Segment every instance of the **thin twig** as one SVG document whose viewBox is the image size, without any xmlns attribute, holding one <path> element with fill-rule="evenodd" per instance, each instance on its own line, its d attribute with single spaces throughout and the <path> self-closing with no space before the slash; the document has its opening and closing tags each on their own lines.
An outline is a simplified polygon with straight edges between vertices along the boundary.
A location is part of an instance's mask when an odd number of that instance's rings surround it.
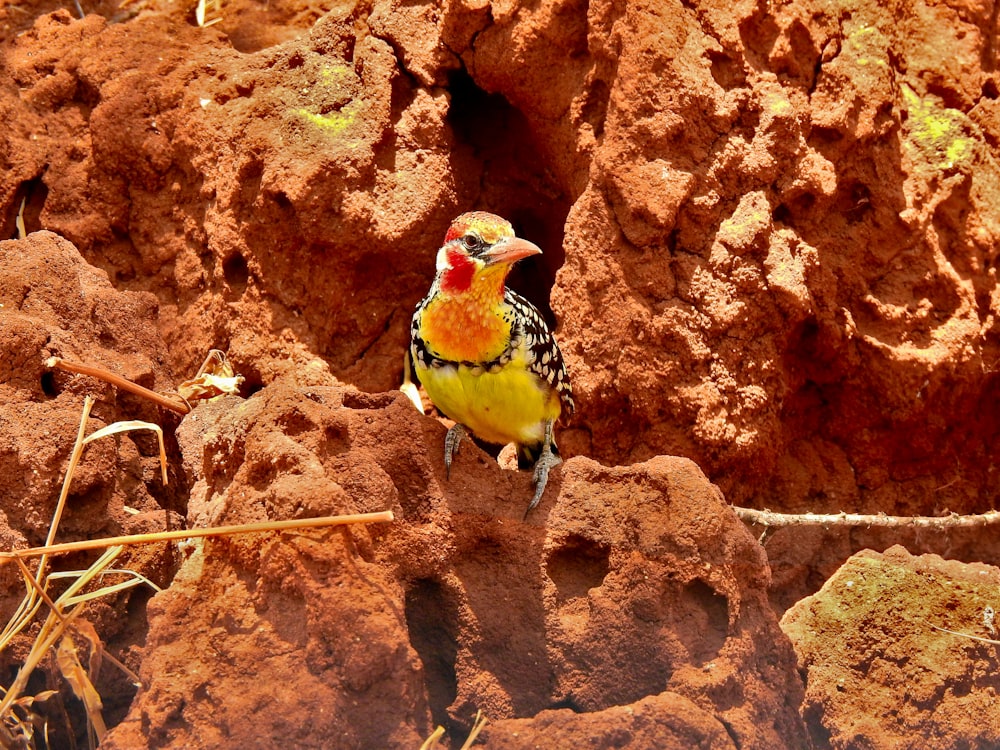
<svg viewBox="0 0 1000 750">
<path fill-rule="evenodd" d="M 393 520 L 392 510 L 372 513 L 285 520 L 216 527 L 188 529 L 76 541 L 18 550 L 0 551 L 0 563 L 13 559 L 57 554 L 115 546 L 125 546 L 204 537 L 276 531 L 285 531 L 357 523 L 389 522 Z"/>
<path fill-rule="evenodd" d="M 26 582 L 38 595 L 45 604 L 62 619 L 64 619 L 63 614 L 49 596 L 43 587 L 36 581 L 28 568 L 21 558 L 15 558 L 15 561 L 20 569 Z"/>
<path fill-rule="evenodd" d="M 938 626 L 928 623 L 934 629 L 942 632 L 993 645 L 1000 645 L 1000 640 L 990 639 L 982 637 L 938 627 Z"/>
<path fill-rule="evenodd" d="M 47 367 L 73 373 L 90 376 L 111 384 L 121 389 L 146 398 L 163 407 L 183 415 L 190 412 L 191 407 L 182 401 L 168 397 L 144 387 L 110 371 L 99 367 L 67 361 L 57 357 L 50 357 L 46 362 Z"/>
<path fill-rule="evenodd" d="M 21 240 L 25 239 L 26 235 L 25 225 L 23 215 L 27 197 L 26 195 L 22 200 L 15 221 L 17 232 L 17 238 Z"/>
<path fill-rule="evenodd" d="M 1000 511 L 990 511 L 986 513 L 974 515 L 961 515 L 953 513 L 946 516 L 892 516 L 881 514 L 859 514 L 851 513 L 821 514 L 807 513 L 795 514 L 783 513 L 732 506 L 734 511 L 741 520 L 752 524 L 775 528 L 791 526 L 835 526 L 881 528 L 896 528 L 909 527 L 943 529 L 966 528 L 981 528 L 994 525 L 1000 525 Z"/>
</svg>

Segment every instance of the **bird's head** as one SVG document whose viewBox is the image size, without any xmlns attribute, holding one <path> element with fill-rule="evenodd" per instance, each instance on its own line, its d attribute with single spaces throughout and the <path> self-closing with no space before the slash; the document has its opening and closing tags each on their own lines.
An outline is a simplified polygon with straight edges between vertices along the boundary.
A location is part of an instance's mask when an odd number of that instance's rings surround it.
<svg viewBox="0 0 1000 750">
<path fill-rule="evenodd" d="M 505 279 L 513 264 L 520 259 L 543 252 L 536 245 L 526 240 L 516 237 L 510 223 L 499 216 L 485 212 L 469 212 L 461 215 L 453 221 L 446 234 L 444 242 L 437 255 L 437 271 L 440 281 L 440 289 L 447 294 L 463 294 L 474 290 L 497 295 L 502 298 Z"/>
</svg>

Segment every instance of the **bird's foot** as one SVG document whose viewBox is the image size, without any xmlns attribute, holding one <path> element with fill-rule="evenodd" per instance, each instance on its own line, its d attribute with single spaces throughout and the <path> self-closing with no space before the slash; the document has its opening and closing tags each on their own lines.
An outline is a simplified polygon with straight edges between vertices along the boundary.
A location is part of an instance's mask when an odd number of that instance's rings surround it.
<svg viewBox="0 0 1000 750">
<path fill-rule="evenodd" d="M 550 421 L 546 426 L 546 432 L 544 446 L 534 467 L 533 478 L 535 485 L 535 492 L 531 502 L 525 512 L 524 519 L 538 505 L 546 487 L 550 470 L 561 463 L 562 459 L 552 451 L 552 425 Z"/>
<path fill-rule="evenodd" d="M 450 469 L 452 464 L 453 456 L 458 453 L 460 443 L 466 434 L 464 426 L 460 424 L 456 423 L 447 431 L 445 442 L 445 453 L 444 460 L 446 468 L 446 478 L 450 479 Z"/>
</svg>

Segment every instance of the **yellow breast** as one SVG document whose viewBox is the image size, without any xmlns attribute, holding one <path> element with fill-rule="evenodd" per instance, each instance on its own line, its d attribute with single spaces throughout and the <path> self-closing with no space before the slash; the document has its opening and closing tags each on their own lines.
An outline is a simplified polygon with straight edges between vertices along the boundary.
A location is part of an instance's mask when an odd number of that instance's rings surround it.
<svg viewBox="0 0 1000 750">
<path fill-rule="evenodd" d="M 528 445 L 540 444 L 544 439 L 545 421 L 558 419 L 561 409 L 559 395 L 547 383 L 525 368 L 523 358 L 516 357 L 510 364 L 496 372 L 489 372 L 463 366 L 417 367 L 418 375 L 433 403 L 450 418 L 468 427 L 483 441 L 502 445 L 511 442 Z"/>
</svg>

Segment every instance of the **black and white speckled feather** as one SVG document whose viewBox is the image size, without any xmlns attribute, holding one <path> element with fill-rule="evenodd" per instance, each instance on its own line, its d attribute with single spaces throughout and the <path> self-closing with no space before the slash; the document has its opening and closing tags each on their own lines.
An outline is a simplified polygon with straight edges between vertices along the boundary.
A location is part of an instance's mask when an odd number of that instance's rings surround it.
<svg viewBox="0 0 1000 750">
<path fill-rule="evenodd" d="M 558 393 L 562 404 L 568 414 L 572 414 L 575 408 L 572 389 L 561 351 L 540 312 L 527 300 L 509 289 L 505 293 L 505 301 L 514 311 L 515 318 L 513 322 L 511 339 L 507 351 L 512 352 L 519 346 L 526 349 L 526 359 L 529 369 L 554 387 Z"/>
</svg>

